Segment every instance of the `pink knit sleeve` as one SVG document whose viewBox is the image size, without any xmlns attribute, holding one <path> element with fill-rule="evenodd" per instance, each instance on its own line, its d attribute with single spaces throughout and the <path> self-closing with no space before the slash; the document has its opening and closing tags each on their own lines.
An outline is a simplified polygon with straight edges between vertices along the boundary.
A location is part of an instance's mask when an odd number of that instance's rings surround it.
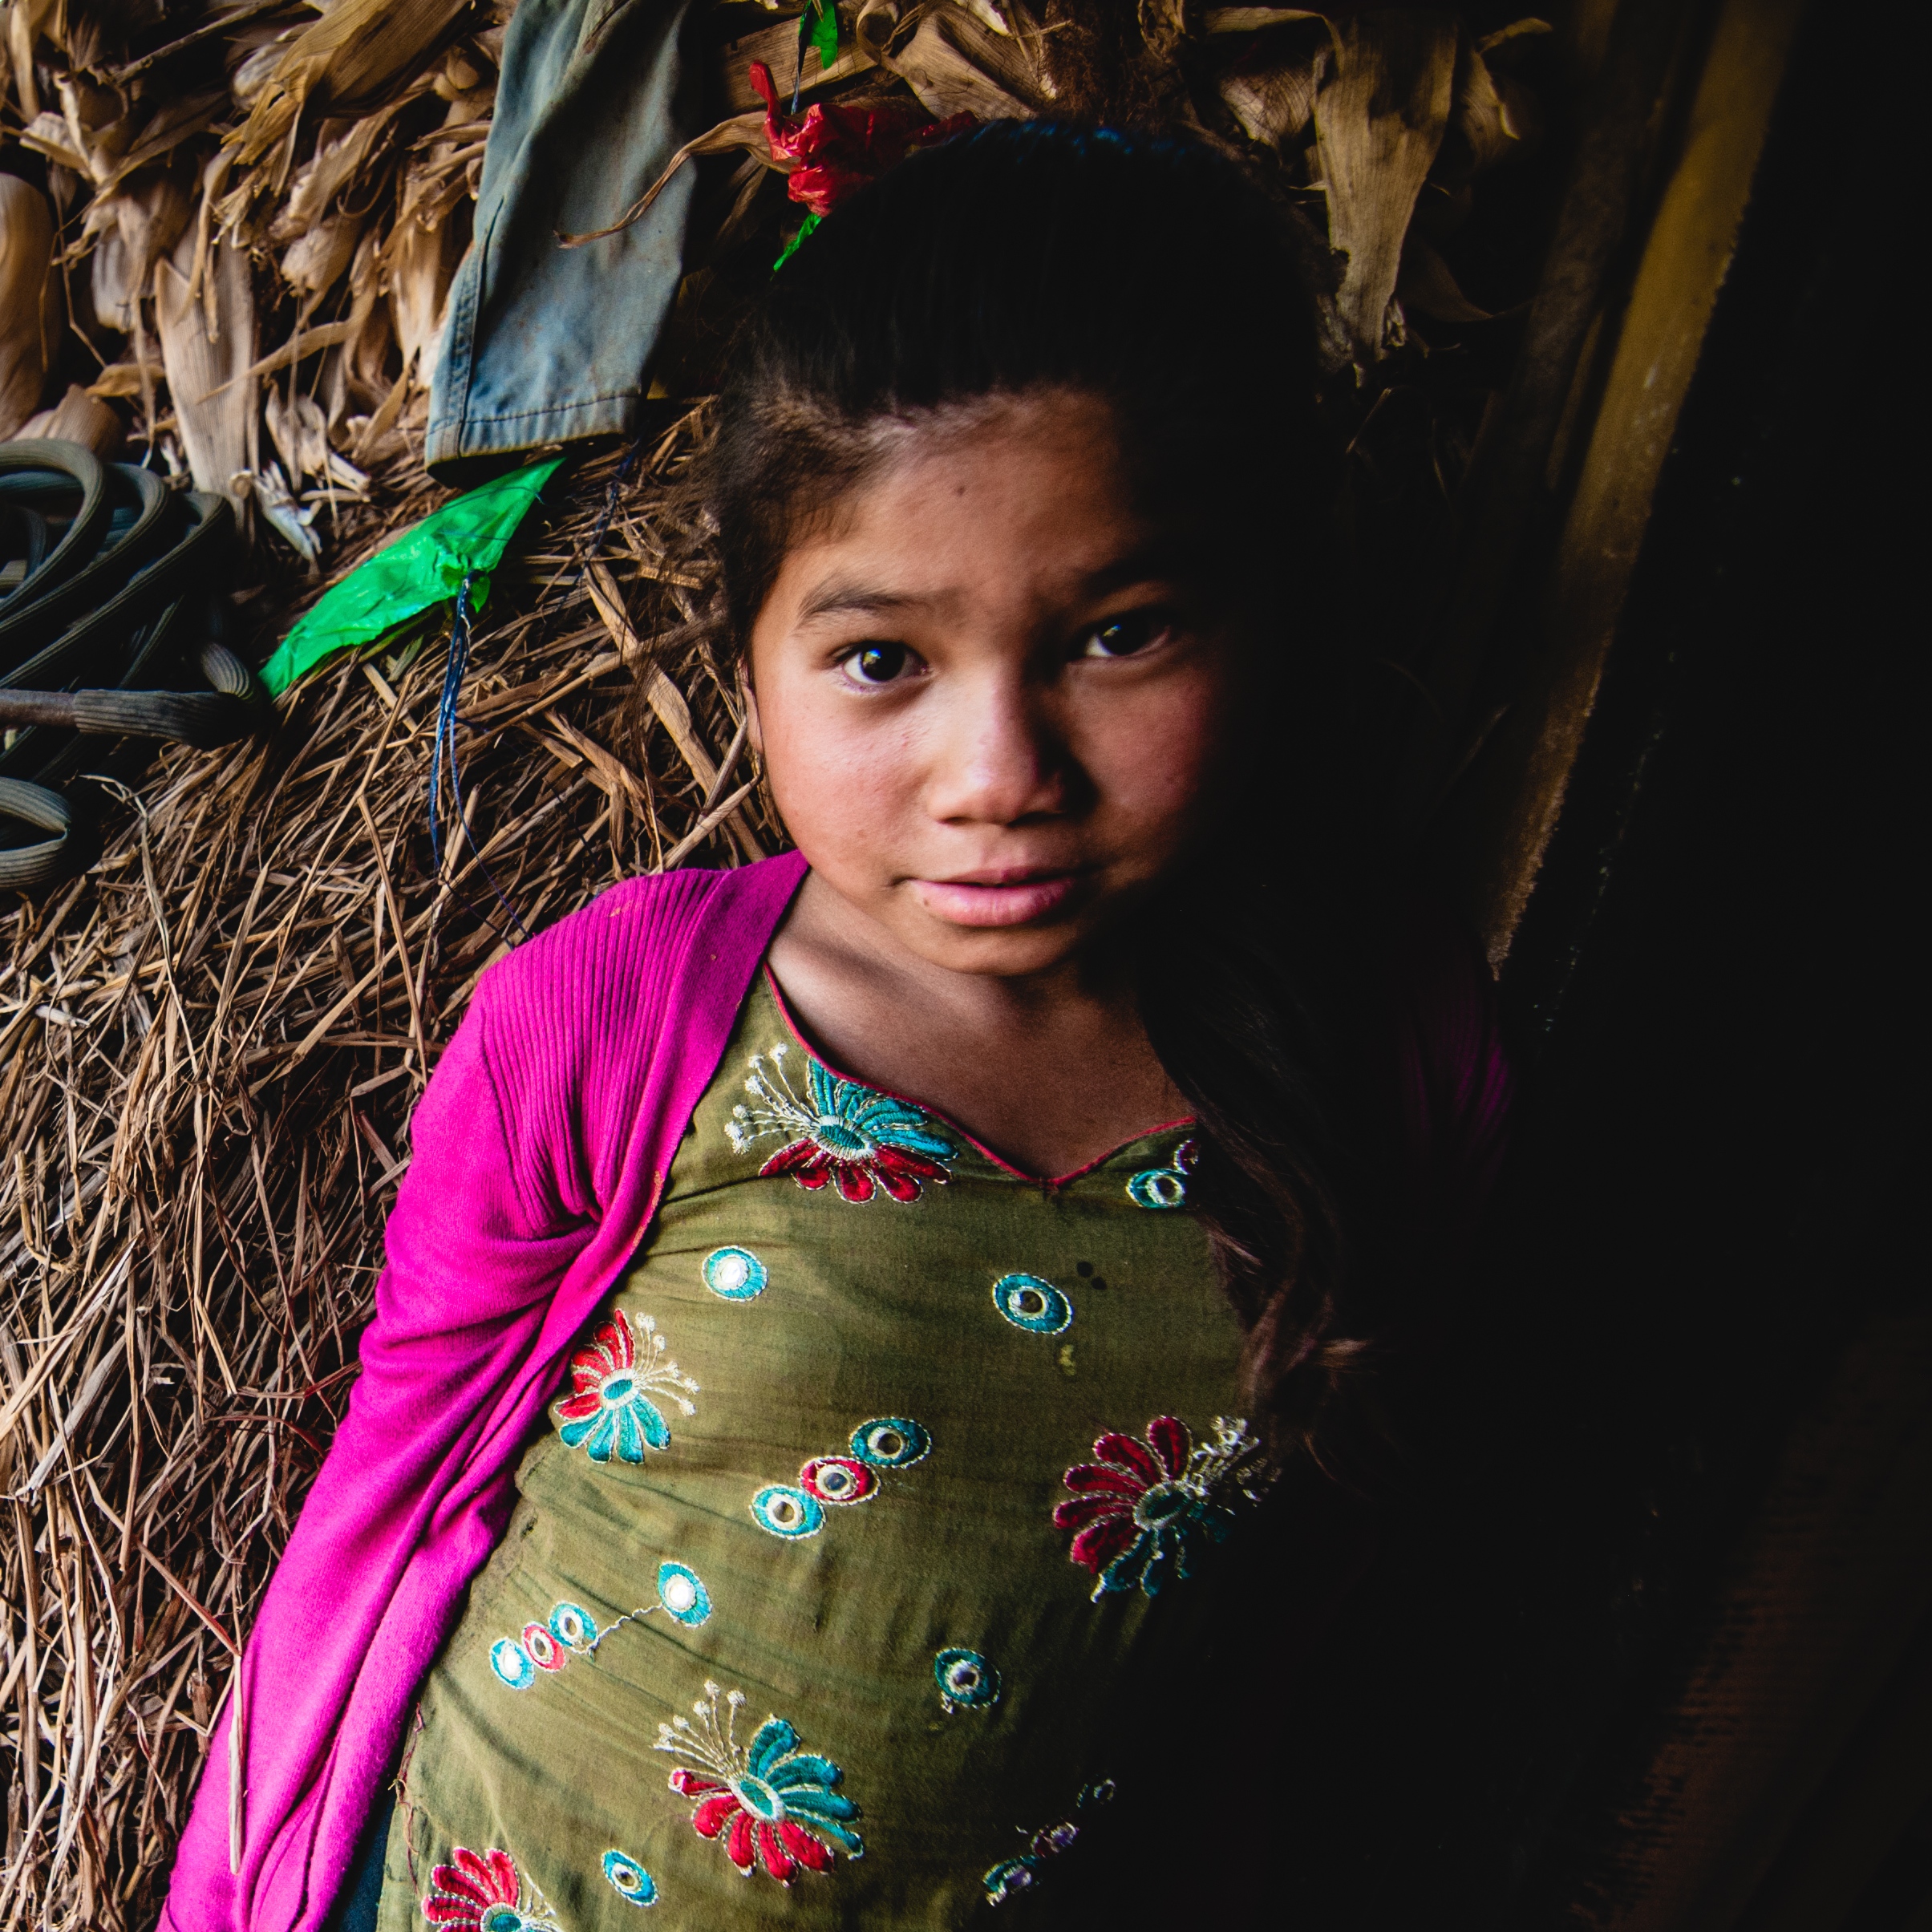
<svg viewBox="0 0 1932 1932">
<path fill-rule="evenodd" d="M 411 1166 L 387 1229 L 387 1263 L 361 1347 L 362 1376 L 246 1642 L 239 1857 L 231 1857 L 229 1716 L 220 1723 L 177 1858 L 163 1923 L 180 1932 L 317 1932 L 342 1885 L 373 1797 L 394 1763 L 415 1692 L 507 1523 L 521 1449 L 538 1428 L 575 1336 L 603 1302 L 649 1223 L 679 1137 L 720 1056 L 747 982 L 805 869 L 788 854 L 726 874 L 687 872 L 624 882 L 492 967 L 416 1110 Z"/>
<path fill-rule="evenodd" d="M 542 1389 L 518 1388 L 557 1283 L 588 1238 L 589 1225 L 512 1161 L 491 1060 L 488 982 L 435 1070 L 412 1122 L 413 1158 L 386 1231 L 387 1257 L 348 1412 L 312 1488 L 249 1636 L 244 1667 L 247 1710 L 240 1870 L 231 1871 L 229 1708 L 217 1729 L 173 1875 L 165 1922 L 185 1932 L 320 1920 L 401 1736 L 411 1701 L 472 1577 L 500 1538 L 513 1498 L 515 1450 L 541 1407 Z M 249 1829 L 250 1815 L 286 1824 L 273 1834 Z"/>
</svg>

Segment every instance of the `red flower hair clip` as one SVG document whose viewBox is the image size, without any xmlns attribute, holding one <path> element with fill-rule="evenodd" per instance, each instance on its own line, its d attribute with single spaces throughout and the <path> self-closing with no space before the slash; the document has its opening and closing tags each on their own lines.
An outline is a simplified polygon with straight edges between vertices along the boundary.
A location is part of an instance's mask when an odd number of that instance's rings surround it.
<svg viewBox="0 0 1932 1932">
<path fill-rule="evenodd" d="M 925 117 L 924 110 L 910 103 L 883 102 L 865 106 L 816 103 L 798 119 L 780 113 L 776 83 L 767 63 L 755 61 L 748 69 L 751 83 L 766 104 L 766 132 L 772 158 L 798 164 L 788 178 L 788 196 L 820 219 L 850 194 L 903 159 L 911 149 L 942 141 L 975 125 L 975 117 L 965 111 L 937 122 Z"/>
</svg>

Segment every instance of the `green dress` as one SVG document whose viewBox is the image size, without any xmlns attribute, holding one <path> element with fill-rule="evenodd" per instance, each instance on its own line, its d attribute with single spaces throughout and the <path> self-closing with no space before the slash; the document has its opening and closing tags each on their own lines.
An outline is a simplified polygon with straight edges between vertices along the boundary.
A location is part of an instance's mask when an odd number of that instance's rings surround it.
<svg viewBox="0 0 1932 1932">
<path fill-rule="evenodd" d="M 801 1044 L 762 975 L 681 1146 L 654 1227 L 521 1465 L 513 1520 L 424 1689 L 389 1841 L 379 1923 L 388 1932 L 427 1922 L 472 1932 L 786 1926 L 954 1927 L 1054 1877 L 1055 1857 L 1116 1788 L 1106 1744 L 1177 1655 L 1201 1644 L 1214 1551 L 1262 1490 L 1263 1460 L 1235 1412 L 1239 1333 L 1187 1204 L 1189 1123 L 1163 1126 L 1076 1174 L 1047 1182 L 1019 1173 L 925 1108 L 839 1076 Z"/>
</svg>

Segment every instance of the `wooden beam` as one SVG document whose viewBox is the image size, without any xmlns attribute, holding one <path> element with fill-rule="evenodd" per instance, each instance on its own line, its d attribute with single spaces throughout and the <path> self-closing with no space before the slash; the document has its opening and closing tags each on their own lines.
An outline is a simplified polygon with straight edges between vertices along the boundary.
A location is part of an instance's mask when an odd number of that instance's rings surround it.
<svg viewBox="0 0 1932 1932">
<path fill-rule="evenodd" d="M 1601 401 L 1585 431 L 1584 453 L 1543 593 L 1529 659 L 1504 713 L 1462 779 L 1432 840 L 1437 872 L 1484 937 L 1493 966 L 1505 958 L 1558 816 L 1650 516 L 1652 498 L 1732 255 L 1802 9 L 1801 0 L 1724 0 L 1697 81 L 1682 143 L 1657 206 L 1612 348 Z"/>
</svg>

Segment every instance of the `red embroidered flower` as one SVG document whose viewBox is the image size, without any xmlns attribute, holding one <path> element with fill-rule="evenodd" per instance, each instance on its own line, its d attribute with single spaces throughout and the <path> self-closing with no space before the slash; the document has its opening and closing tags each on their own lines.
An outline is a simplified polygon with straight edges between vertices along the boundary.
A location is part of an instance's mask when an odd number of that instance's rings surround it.
<svg viewBox="0 0 1932 1932">
<path fill-rule="evenodd" d="M 688 1417 L 696 1412 L 683 1391 L 698 1393 L 698 1384 L 679 1372 L 674 1361 L 664 1360 L 667 1345 L 650 1314 L 640 1318 L 645 1340 L 642 1361 L 625 1313 L 618 1309 L 597 1329 L 589 1347 L 573 1353 L 570 1366 L 574 1392 L 555 1406 L 562 1440 L 569 1447 L 582 1446 L 594 1461 L 642 1464 L 646 1446 L 662 1451 L 672 1440 L 662 1410 L 646 1390 L 675 1405 Z"/>
<path fill-rule="evenodd" d="M 745 1089 L 759 1104 L 755 1108 L 737 1106 L 726 1129 L 735 1148 L 743 1153 L 756 1140 L 776 1133 L 792 1136 L 760 1169 L 761 1177 L 790 1173 L 801 1188 L 816 1192 L 832 1184 L 846 1202 L 865 1204 L 880 1190 L 901 1205 L 917 1201 L 925 1183 L 945 1184 L 950 1177 L 943 1162 L 957 1156 L 957 1149 L 925 1114 L 908 1103 L 832 1074 L 815 1060 L 808 1059 L 806 1091 L 802 1096 L 793 1089 L 784 1067 L 788 1049 L 781 1044 L 769 1056 L 755 1055 Z"/>
<path fill-rule="evenodd" d="M 776 84 L 767 64 L 755 61 L 748 69 L 751 82 L 767 105 L 766 132 L 773 159 L 799 163 L 788 183 L 788 196 L 822 217 L 850 193 L 904 158 L 910 148 L 943 140 L 975 124 L 974 115 L 964 112 L 936 123 L 925 119 L 922 110 L 905 103 L 885 102 L 865 106 L 816 103 L 797 121 L 780 114 Z"/>
<path fill-rule="evenodd" d="M 1150 1421 L 1143 1442 L 1117 1432 L 1104 1432 L 1094 1444 L 1095 1462 L 1075 1465 L 1064 1473 L 1063 1485 L 1075 1494 L 1054 1510 L 1055 1526 L 1075 1530 L 1069 1560 L 1096 1574 L 1093 1598 L 1139 1587 L 1152 1596 L 1170 1581 L 1185 1579 L 1206 1546 L 1225 1539 L 1234 1518 L 1223 1499 L 1234 1490 L 1254 1498 L 1264 1472 L 1262 1452 L 1240 1420 L 1215 1420 L 1216 1440 L 1195 1446 L 1186 1424 L 1172 1416 Z"/>
<path fill-rule="evenodd" d="M 699 1799 L 692 1815 L 694 1829 L 706 1840 L 723 1840 L 727 1857 L 743 1875 L 760 1866 L 779 1883 L 788 1884 L 800 1866 L 821 1873 L 832 1869 L 835 1846 L 851 1858 L 863 1855 L 863 1842 L 850 1824 L 859 1817 L 858 1807 L 839 1790 L 842 1771 L 824 1756 L 804 1752 L 792 1724 L 774 1716 L 767 1719 L 746 1747 L 735 1739 L 735 1717 L 745 1701 L 741 1691 L 731 1692 L 723 1723 L 719 1717 L 719 1686 L 707 1681 L 705 1698 L 693 1706 L 697 1725 L 682 1717 L 661 1727 L 656 1749 L 693 1759 L 699 1768 L 680 1766 L 670 1774 L 670 1788 L 679 1795 Z"/>
<path fill-rule="evenodd" d="M 804 1464 L 800 1474 L 800 1487 L 821 1502 L 838 1505 L 854 1504 L 871 1497 L 878 1485 L 877 1471 L 856 1457 L 842 1455 L 829 1455 L 812 1459 Z"/>
<path fill-rule="evenodd" d="M 494 1848 L 479 1853 L 460 1846 L 453 1848 L 454 1864 L 435 1865 L 431 1873 L 431 1890 L 421 1908 L 429 1924 L 455 1929 L 455 1932 L 558 1932 L 553 1921 L 524 1906 L 519 1871 L 508 1853 Z"/>
</svg>

